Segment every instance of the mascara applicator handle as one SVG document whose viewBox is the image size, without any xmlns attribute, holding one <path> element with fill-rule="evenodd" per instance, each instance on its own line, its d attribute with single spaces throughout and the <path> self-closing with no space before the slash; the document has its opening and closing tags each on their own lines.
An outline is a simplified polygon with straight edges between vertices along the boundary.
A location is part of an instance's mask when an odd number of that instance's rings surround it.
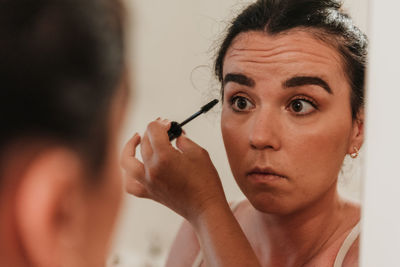
<svg viewBox="0 0 400 267">
<path fill-rule="evenodd" d="M 168 131 L 168 136 L 170 141 L 178 137 L 182 134 L 182 129 L 178 122 L 172 120 L 170 129 Z"/>
</svg>

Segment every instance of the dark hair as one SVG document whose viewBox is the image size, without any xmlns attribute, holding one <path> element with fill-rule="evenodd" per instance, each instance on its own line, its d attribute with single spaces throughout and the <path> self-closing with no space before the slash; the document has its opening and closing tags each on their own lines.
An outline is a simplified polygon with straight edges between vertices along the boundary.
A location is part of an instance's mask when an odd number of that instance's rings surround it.
<svg viewBox="0 0 400 267">
<path fill-rule="evenodd" d="M 262 31 L 272 35 L 295 29 L 303 29 L 310 32 L 317 38 L 322 40 L 331 45 L 333 44 L 343 59 L 343 66 L 350 85 L 352 89 L 350 102 L 352 110 L 352 116 L 355 120 L 360 109 L 364 104 L 364 85 L 367 50 L 367 37 L 354 24 L 348 15 L 341 11 L 341 3 L 333 0 L 258 0 L 242 11 L 232 22 L 218 52 L 215 63 L 215 74 L 221 83 L 223 80 L 223 63 L 225 55 L 232 42 L 236 36 L 243 32 L 254 31 Z"/>
<path fill-rule="evenodd" d="M 0 124 L 2 129 L 0 135 L 0 149 L 17 139 L 28 137 L 46 137 L 72 147 L 85 155 L 94 167 L 101 164 L 105 154 L 110 103 L 121 77 L 124 62 L 122 6 L 115 0 L 0 0 Z"/>
</svg>

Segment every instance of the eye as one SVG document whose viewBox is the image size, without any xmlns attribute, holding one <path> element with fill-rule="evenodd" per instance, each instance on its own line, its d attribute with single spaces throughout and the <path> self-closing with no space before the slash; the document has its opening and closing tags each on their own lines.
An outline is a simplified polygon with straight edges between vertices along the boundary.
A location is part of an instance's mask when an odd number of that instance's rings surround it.
<svg viewBox="0 0 400 267">
<path fill-rule="evenodd" d="M 316 110 L 317 109 L 317 105 L 310 100 L 306 99 L 295 99 L 290 102 L 288 107 L 287 109 L 292 112 L 296 114 L 294 115 L 306 115 L 310 114 Z"/>
<path fill-rule="evenodd" d="M 248 99 L 246 97 L 240 96 L 233 96 L 230 101 L 232 109 L 235 111 L 240 112 L 248 111 L 254 107 L 253 103 Z"/>
</svg>

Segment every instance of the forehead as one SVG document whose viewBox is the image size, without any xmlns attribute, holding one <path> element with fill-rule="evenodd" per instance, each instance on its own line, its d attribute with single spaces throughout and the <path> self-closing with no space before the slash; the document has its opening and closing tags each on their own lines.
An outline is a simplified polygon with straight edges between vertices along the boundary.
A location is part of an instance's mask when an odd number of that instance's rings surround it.
<svg viewBox="0 0 400 267">
<path fill-rule="evenodd" d="M 300 30 L 295 30 L 276 35 L 271 35 L 265 32 L 253 31 L 239 34 L 234 40 L 228 50 L 224 59 L 223 72 L 224 77 L 228 73 L 237 72 L 250 75 L 253 78 L 268 78 L 268 74 L 276 78 L 280 77 L 285 78 L 292 75 L 309 75 L 321 77 L 333 83 L 345 80 L 341 57 L 336 49 L 332 45 L 328 45 L 325 41 L 320 40 L 311 33 Z"/>
</svg>

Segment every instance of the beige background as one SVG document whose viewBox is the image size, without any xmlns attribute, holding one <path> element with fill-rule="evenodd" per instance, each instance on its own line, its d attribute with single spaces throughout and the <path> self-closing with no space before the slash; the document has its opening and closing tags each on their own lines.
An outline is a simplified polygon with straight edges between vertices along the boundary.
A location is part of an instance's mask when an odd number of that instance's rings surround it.
<svg viewBox="0 0 400 267">
<path fill-rule="evenodd" d="M 399 65 L 400 59 L 400 36 L 398 31 L 400 2 L 389 0 L 371 0 L 369 21 L 370 44 L 368 87 L 368 104 L 367 111 L 368 115 L 365 172 L 363 199 L 363 218 L 361 246 L 361 266 L 365 267 L 386 266 L 400 266 L 399 254 L 400 250 L 400 214 L 399 210 L 400 198 L 400 178 L 399 171 L 400 131 L 399 108 L 398 101 L 400 97 L 399 83 L 400 71 Z"/>
<path fill-rule="evenodd" d="M 123 143 L 135 132 L 143 133 L 148 122 L 160 116 L 172 120 L 181 121 L 196 111 L 204 104 L 213 98 L 218 98 L 219 86 L 212 74 L 213 57 L 218 43 L 228 22 L 247 1 L 220 0 L 126 0 L 129 17 L 128 41 L 130 50 L 131 70 L 134 90 L 123 134 Z M 130 196 L 126 196 L 116 235 L 111 261 L 116 266 L 161 266 L 181 222 L 182 218 L 162 206 L 151 201 L 138 199 Z M 197 119 L 184 127 L 189 137 L 208 150 L 219 173 L 229 200 L 241 198 L 241 193 L 235 183 L 230 172 L 222 142 L 219 126 L 220 105 L 208 114 Z M 343 169 L 340 190 L 346 196 L 356 200 L 360 199 L 361 158 L 355 161 L 347 160 Z M 346 0 L 345 5 L 357 23 L 364 31 L 367 27 L 367 7 L 366 0 Z"/>
</svg>

